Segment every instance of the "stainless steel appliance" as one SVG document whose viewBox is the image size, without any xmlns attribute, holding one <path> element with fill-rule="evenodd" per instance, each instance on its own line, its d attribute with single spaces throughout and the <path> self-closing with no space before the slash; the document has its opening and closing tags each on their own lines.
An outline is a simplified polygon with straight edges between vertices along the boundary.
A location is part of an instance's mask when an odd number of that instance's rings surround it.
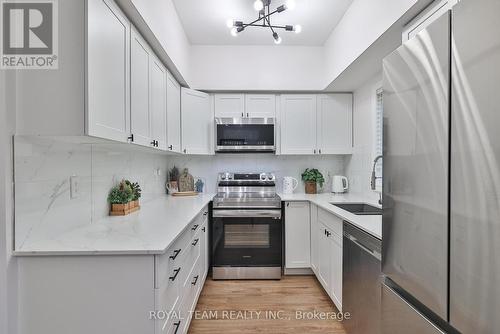
<svg viewBox="0 0 500 334">
<path fill-rule="evenodd" d="M 385 333 L 435 333 L 459 331 L 463 333 L 495 333 L 500 327 L 498 308 L 500 301 L 500 256 L 500 217 L 500 114 L 497 109 L 500 104 L 500 37 L 498 30 L 499 0 L 462 0 L 447 13 L 384 60 L 384 134 L 383 223 L 382 270 L 386 277 L 382 292 L 382 327 Z"/>
<path fill-rule="evenodd" d="M 268 152 L 275 152 L 276 148 L 275 141 L 275 122 L 274 118 L 215 118 L 216 152 L 221 153 L 234 153 L 251 152 L 259 153 Z"/>
<path fill-rule="evenodd" d="M 282 271 L 282 243 L 283 233 L 281 199 L 276 193 L 275 175 L 271 173 L 219 173 L 218 178 L 218 192 L 213 201 L 212 238 L 212 268 L 214 279 L 280 279 Z"/>
<path fill-rule="evenodd" d="M 344 222 L 343 227 L 343 294 L 342 298 L 343 304 L 343 312 L 350 312 L 350 319 L 343 322 L 344 327 L 349 334 L 376 334 L 380 333 L 381 291 L 380 286 L 381 264 L 381 240 L 355 227 L 348 222 Z"/>
</svg>

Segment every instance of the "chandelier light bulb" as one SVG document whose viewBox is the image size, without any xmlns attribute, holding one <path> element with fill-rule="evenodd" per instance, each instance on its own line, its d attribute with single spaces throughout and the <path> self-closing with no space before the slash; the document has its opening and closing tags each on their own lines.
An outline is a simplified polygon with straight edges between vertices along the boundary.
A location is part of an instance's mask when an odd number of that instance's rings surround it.
<svg viewBox="0 0 500 334">
<path fill-rule="evenodd" d="M 235 27 L 233 27 L 230 32 L 233 37 L 236 37 L 238 34 L 237 28 Z"/>
<path fill-rule="evenodd" d="M 264 7 L 263 1 L 261 0 L 256 0 L 253 5 L 255 10 L 257 11 L 261 11 Z"/>
<path fill-rule="evenodd" d="M 286 9 L 290 10 L 294 10 L 296 5 L 295 2 L 295 0 L 287 0 L 286 3 Z"/>
<path fill-rule="evenodd" d="M 302 29 L 301 25 L 295 25 L 294 28 L 294 32 L 297 34 L 301 33 Z"/>
<path fill-rule="evenodd" d="M 234 20 L 232 19 L 228 19 L 226 22 L 226 24 L 228 28 L 232 28 L 234 25 Z"/>
<path fill-rule="evenodd" d="M 275 32 L 274 34 L 273 32 L 274 43 L 277 44 L 281 44 L 282 40 L 280 36 Z"/>
</svg>

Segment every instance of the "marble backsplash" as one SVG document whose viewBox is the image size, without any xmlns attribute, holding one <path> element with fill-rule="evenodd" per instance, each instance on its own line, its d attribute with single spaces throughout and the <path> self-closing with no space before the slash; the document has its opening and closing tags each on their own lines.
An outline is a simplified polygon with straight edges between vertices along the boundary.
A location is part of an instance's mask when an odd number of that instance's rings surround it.
<svg viewBox="0 0 500 334">
<path fill-rule="evenodd" d="M 278 156 L 270 154 L 221 154 L 213 156 L 173 156 L 168 159 L 170 169 L 174 165 L 182 171 L 183 168 L 188 168 L 190 173 L 196 178 L 201 178 L 205 181 L 206 187 L 205 192 L 216 192 L 217 173 L 226 171 L 231 172 L 275 172 L 277 179 L 277 190 L 282 191 L 282 178 L 285 176 L 292 176 L 299 180 L 300 183 L 295 192 L 300 193 L 304 193 L 304 186 L 301 180 L 301 173 L 307 168 L 317 168 L 322 172 L 325 178 L 326 182 L 323 188 L 325 192 L 331 190 L 331 176 L 336 175 L 343 175 L 345 156 L 321 156 L 317 155 L 305 156 Z"/>
<path fill-rule="evenodd" d="M 83 143 L 77 138 L 17 136 L 14 139 L 15 220 L 15 248 L 19 249 L 27 238 L 48 239 L 82 225 L 91 223 L 108 215 L 109 209 L 107 198 L 110 188 L 124 178 L 140 183 L 142 190 L 142 204 L 163 193 L 166 178 L 167 156 L 153 152 L 149 152 L 126 145 L 102 143 Z M 70 186 L 72 177 L 77 186 L 71 195 Z"/>
</svg>

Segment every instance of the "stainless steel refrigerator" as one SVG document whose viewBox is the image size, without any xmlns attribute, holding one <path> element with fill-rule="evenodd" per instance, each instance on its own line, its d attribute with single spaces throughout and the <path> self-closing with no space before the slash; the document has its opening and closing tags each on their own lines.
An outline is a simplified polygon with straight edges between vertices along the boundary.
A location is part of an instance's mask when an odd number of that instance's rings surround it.
<svg viewBox="0 0 500 334">
<path fill-rule="evenodd" d="M 500 0 L 462 0 L 456 6 L 398 49 L 384 60 L 384 153 L 382 269 L 385 279 L 382 288 L 382 332 L 387 333 L 436 333 L 445 332 L 478 333 L 500 333 L 500 17 Z"/>
</svg>

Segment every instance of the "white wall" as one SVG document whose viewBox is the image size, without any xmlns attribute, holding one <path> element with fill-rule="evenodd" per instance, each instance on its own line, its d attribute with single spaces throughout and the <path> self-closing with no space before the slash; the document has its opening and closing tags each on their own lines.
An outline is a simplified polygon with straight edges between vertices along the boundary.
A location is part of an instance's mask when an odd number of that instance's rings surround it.
<svg viewBox="0 0 500 334">
<path fill-rule="evenodd" d="M 277 190 L 282 191 L 282 180 L 283 176 L 291 176 L 296 178 L 301 182 L 296 191 L 298 193 L 304 193 L 304 186 L 300 179 L 301 173 L 307 168 L 317 168 L 322 172 L 327 182 L 324 186 L 325 192 L 331 189 L 331 181 L 328 175 L 342 175 L 344 172 L 344 156 L 277 156 L 269 154 L 221 154 L 213 156 L 182 156 L 169 158 L 169 169 L 174 165 L 182 171 L 183 168 L 188 168 L 190 173 L 195 177 L 199 177 L 205 180 L 206 188 L 205 192 L 216 192 L 216 184 L 218 172 L 275 172 L 277 179 Z"/>
<path fill-rule="evenodd" d="M 203 46 L 191 46 L 192 82 L 192 88 L 203 90 L 265 90 L 269 91 L 282 90 L 319 90 L 323 89 L 322 83 L 324 79 L 323 56 L 322 47 L 274 46 Z"/>
<path fill-rule="evenodd" d="M 373 161 L 375 157 L 374 148 L 375 115 L 376 105 L 376 90 L 380 88 L 382 84 L 382 75 L 381 73 L 368 80 L 365 84 L 354 92 L 353 117 L 354 145 L 353 155 L 346 158 L 345 170 L 350 181 L 350 191 L 356 193 L 362 193 L 371 195 L 374 199 L 378 198 L 378 194 L 372 191 L 370 185 L 371 174 Z"/>
<path fill-rule="evenodd" d="M 15 105 L 16 93 L 15 88 L 16 82 L 15 78 L 16 72 L 0 70 L 0 333 L 16 334 L 17 330 L 17 261 L 12 255 L 12 251 L 13 247 L 12 242 L 13 238 L 12 213 L 13 202 L 12 181 L 12 136 L 15 131 Z"/>
</svg>

